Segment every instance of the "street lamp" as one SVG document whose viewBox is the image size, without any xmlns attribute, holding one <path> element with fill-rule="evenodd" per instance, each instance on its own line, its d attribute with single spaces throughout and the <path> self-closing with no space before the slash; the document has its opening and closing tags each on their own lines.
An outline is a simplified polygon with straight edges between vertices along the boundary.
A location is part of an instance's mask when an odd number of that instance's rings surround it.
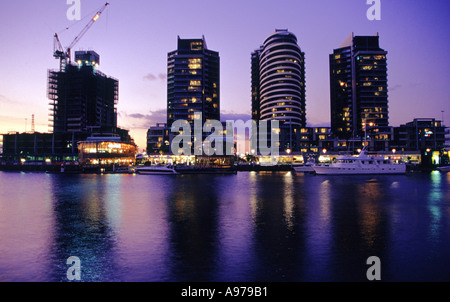
<svg viewBox="0 0 450 302">
<path fill-rule="evenodd" d="M 367 125 L 366 121 L 363 123 L 364 127 L 365 134 L 364 141 L 364 146 L 366 146 L 367 142 Z M 371 127 L 375 124 L 373 122 L 369 122 L 369 126 Z"/>
<path fill-rule="evenodd" d="M 288 155 L 289 156 L 291 152 L 291 149 L 289 148 L 285 150 L 287 151 L 286 152 Z M 293 162 L 292 164 L 292 159 L 290 161 L 292 167 Z"/>
</svg>

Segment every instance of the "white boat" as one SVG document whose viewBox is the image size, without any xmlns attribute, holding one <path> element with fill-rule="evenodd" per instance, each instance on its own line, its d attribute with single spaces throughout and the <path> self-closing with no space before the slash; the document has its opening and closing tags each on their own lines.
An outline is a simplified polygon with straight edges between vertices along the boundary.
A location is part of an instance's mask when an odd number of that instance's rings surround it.
<svg viewBox="0 0 450 302">
<path fill-rule="evenodd" d="M 293 165 L 293 170 L 294 168 L 295 172 L 307 173 L 311 173 L 315 172 L 315 171 L 313 167 L 314 164 L 310 163 L 304 163 L 306 164 L 298 165 Z"/>
<path fill-rule="evenodd" d="M 389 159 L 375 157 L 367 155 L 367 150 L 363 149 L 357 157 L 349 155 L 338 156 L 335 162 L 329 164 L 325 164 L 313 166 L 315 173 L 321 175 L 338 175 L 361 174 L 406 174 L 406 164 L 402 162 L 396 163 Z"/>
<path fill-rule="evenodd" d="M 179 173 L 175 170 L 173 166 L 169 165 L 153 165 L 151 166 L 139 166 L 134 169 L 138 174 L 145 174 L 164 175 L 177 174 Z"/>
<path fill-rule="evenodd" d="M 441 167 L 436 168 L 441 172 L 450 172 L 450 166 L 443 166 Z"/>
</svg>

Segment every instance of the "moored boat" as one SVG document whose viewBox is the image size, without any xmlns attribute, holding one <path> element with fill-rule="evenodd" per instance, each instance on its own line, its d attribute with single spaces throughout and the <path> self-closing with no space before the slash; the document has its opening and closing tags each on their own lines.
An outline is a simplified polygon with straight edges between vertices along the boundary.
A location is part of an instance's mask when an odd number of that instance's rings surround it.
<svg viewBox="0 0 450 302">
<path fill-rule="evenodd" d="M 134 168 L 135 172 L 139 174 L 146 174 L 161 175 L 165 175 L 178 174 L 178 173 L 173 166 L 169 165 L 154 165 L 150 166 L 139 166 Z"/>
<path fill-rule="evenodd" d="M 441 172 L 450 172 L 450 166 L 443 166 L 441 167 L 436 168 Z"/>
<path fill-rule="evenodd" d="M 295 172 L 308 173 L 313 173 L 314 171 L 313 165 L 315 164 L 309 163 L 304 163 L 306 164 L 298 165 L 294 165 L 292 166 Z"/>
<path fill-rule="evenodd" d="M 313 167 L 315 173 L 321 175 L 338 175 L 361 174 L 406 174 L 406 164 L 402 162 L 396 163 L 390 159 L 380 158 L 368 155 L 366 149 L 363 149 L 358 157 L 347 155 L 338 156 L 335 162 L 328 164 L 317 165 Z"/>
<path fill-rule="evenodd" d="M 188 166 L 180 165 L 181 166 L 176 166 L 175 169 L 178 173 L 183 174 L 237 174 L 237 170 L 232 166 L 206 166 L 192 165 Z"/>
</svg>

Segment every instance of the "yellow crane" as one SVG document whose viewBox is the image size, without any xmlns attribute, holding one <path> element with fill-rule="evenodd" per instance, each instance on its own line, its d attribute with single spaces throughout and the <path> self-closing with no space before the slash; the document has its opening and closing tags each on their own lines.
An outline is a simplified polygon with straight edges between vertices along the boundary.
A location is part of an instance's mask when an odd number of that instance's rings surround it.
<svg viewBox="0 0 450 302">
<path fill-rule="evenodd" d="M 105 10 L 109 3 L 105 3 L 96 13 L 90 20 L 86 26 L 82 30 L 74 39 L 66 49 L 63 48 L 57 33 L 55 33 L 54 38 L 54 57 L 60 60 L 60 71 L 64 71 L 67 64 L 70 64 L 71 60 L 71 50 L 75 45 L 98 19 L 103 11 Z"/>
</svg>

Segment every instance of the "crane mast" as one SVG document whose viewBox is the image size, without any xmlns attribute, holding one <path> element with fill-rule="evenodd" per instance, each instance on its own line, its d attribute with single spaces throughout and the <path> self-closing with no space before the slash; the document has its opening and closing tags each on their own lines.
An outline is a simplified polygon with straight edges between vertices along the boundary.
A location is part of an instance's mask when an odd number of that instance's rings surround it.
<svg viewBox="0 0 450 302">
<path fill-rule="evenodd" d="M 66 49 L 64 49 L 60 41 L 59 37 L 57 33 L 55 33 L 54 38 L 54 57 L 60 59 L 60 71 L 64 71 L 66 66 L 71 63 L 71 50 L 79 41 L 90 28 L 98 19 L 102 13 L 106 8 L 109 4 L 108 2 L 104 4 L 90 20 L 81 31 L 74 39 Z"/>
</svg>

